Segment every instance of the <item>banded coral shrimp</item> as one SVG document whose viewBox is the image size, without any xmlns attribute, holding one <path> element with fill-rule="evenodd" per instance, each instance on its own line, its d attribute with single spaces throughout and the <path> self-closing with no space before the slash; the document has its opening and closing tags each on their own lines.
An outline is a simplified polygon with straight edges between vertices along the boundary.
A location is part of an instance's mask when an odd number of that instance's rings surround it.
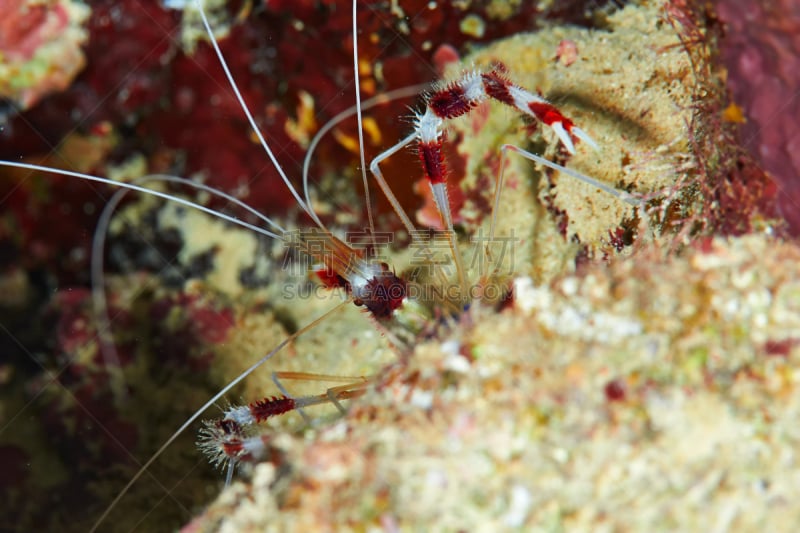
<svg viewBox="0 0 800 533">
<path fill-rule="evenodd" d="M 547 277 L 546 273 L 559 270 L 567 260 L 568 254 L 563 252 L 552 252 L 548 253 L 544 252 L 545 247 L 541 247 L 540 256 L 548 256 L 551 261 L 559 264 L 555 266 L 548 267 L 540 266 L 533 267 L 529 265 L 514 268 L 517 273 L 526 273 L 537 276 L 539 279 Z M 498 158 L 498 153 L 499 141 L 496 141 L 483 147 L 493 155 L 482 157 L 477 157 L 470 159 L 470 164 L 491 168 L 492 164 L 496 165 Z M 526 183 L 530 178 L 518 177 L 524 175 L 524 171 L 517 170 L 524 167 L 528 164 L 521 164 L 516 169 L 508 169 L 508 176 L 512 183 L 511 187 L 520 187 L 520 183 Z M 495 120 L 508 124 L 513 122 L 513 113 L 495 110 L 488 117 L 484 119 L 490 121 Z M 549 234 L 541 228 L 536 228 L 536 233 L 540 240 L 548 240 L 559 234 L 558 223 L 552 224 L 555 229 L 551 229 Z M 542 207 L 548 204 L 531 199 L 536 196 L 532 194 L 527 194 L 527 201 L 535 205 L 544 212 L 548 212 L 552 211 L 557 213 L 561 208 L 557 205 L 554 207 Z M 532 261 L 533 254 L 530 250 L 534 245 L 535 239 L 527 239 L 525 245 L 529 247 L 527 251 L 519 252 L 524 261 Z M 331 353 L 343 353 L 345 350 L 328 346 L 324 349 L 308 350 L 309 353 L 313 351 L 319 352 L 323 352 L 322 356 L 331 359 Z M 314 368 L 314 371 L 320 371 L 321 365 L 319 360 L 314 361 L 312 356 L 308 358 L 312 361 L 306 360 L 301 365 L 301 369 L 308 371 L 309 367 Z M 500 220 L 508 225 L 515 225 L 519 224 L 530 228 L 537 225 L 516 219 L 512 221 Z M 350 371 L 337 369 L 335 365 L 331 373 L 344 374 L 352 374 L 359 375 L 364 371 Z M 249 399 L 257 397 L 265 394 L 264 387 L 257 386 L 253 388 L 261 389 L 257 395 L 249 391 L 245 396 Z M 573 89 L 565 87 L 556 89 L 556 94 L 560 91 L 568 95 L 575 92 Z M 551 44 L 541 49 L 552 51 L 555 47 Z M 522 203 L 521 197 L 526 195 L 521 193 L 513 196 Z M 303 303 L 302 307 L 307 311 L 312 305 L 308 303 Z M 475 153 L 484 153 L 472 146 L 469 150 Z M 608 231 L 608 227 L 598 230 L 602 238 L 604 232 Z M 484 129 L 475 127 L 471 122 L 466 129 Z M 592 239 L 582 234 L 581 238 L 588 241 Z M 574 248 L 574 244 L 568 242 L 565 246 Z M 492 52 L 487 54 L 487 58 L 493 54 L 500 55 L 499 53 Z M 495 168 L 489 171 L 490 175 L 498 170 Z M 285 364 L 277 368 L 286 368 L 290 364 Z M 591 127 L 592 134 L 596 135 L 594 127 Z M 556 241 L 563 242 L 563 239 L 559 236 Z M 258 351 L 263 353 L 263 346 L 260 346 Z M 123 522 L 116 520 L 112 523 L 119 524 Z M 521 141 L 514 141 L 521 145 L 525 143 Z M 514 70 L 515 79 L 517 79 L 517 71 Z M 559 193 L 559 198 L 566 195 L 562 193 Z M 536 86 L 538 82 L 533 82 L 532 86 Z M 566 222 L 562 215 L 562 224 Z M 337 321 L 344 324 L 344 319 Z M 579 213 L 580 208 L 574 210 Z M 320 386 L 315 385 L 318 391 Z M 549 92 L 545 86 L 545 92 Z M 473 179 L 480 179 L 479 176 Z M 299 347 L 297 351 L 302 351 Z M 519 137 L 523 136 L 520 132 Z M 543 58 L 537 58 L 538 61 Z M 523 191 L 526 188 L 522 186 Z M 189 394 L 184 391 L 183 394 Z M 328 334 L 329 337 L 334 335 Z M 515 163 L 508 163 L 512 165 Z"/>
</svg>

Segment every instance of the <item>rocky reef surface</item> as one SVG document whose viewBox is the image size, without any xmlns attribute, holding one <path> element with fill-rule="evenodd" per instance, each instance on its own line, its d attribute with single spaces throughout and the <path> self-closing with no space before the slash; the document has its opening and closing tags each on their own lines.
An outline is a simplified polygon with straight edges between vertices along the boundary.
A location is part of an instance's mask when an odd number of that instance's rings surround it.
<svg viewBox="0 0 800 533">
<path fill-rule="evenodd" d="M 344 418 L 331 407 L 315 409 L 312 429 L 294 414 L 269 422 L 273 460 L 249 467 L 197 518 L 200 507 L 220 492 L 221 476 L 204 462 L 190 433 L 175 442 L 106 519 L 101 530 L 168 529 L 187 523 L 186 531 L 350 529 L 669 529 L 783 529 L 796 522 L 797 442 L 799 328 L 798 247 L 775 205 L 779 190 L 737 137 L 747 97 L 729 96 L 719 50 L 722 26 L 717 15 L 680 2 L 617 2 L 490 2 L 371 2 L 361 10 L 362 92 L 365 97 L 413 83 L 504 63 L 514 81 L 550 98 L 602 145 L 598 153 L 581 144 L 571 157 L 544 131 L 499 105 L 483 106 L 451 126 L 446 144 L 459 232 L 465 245 L 486 235 L 502 143 L 515 144 L 607 182 L 644 201 L 637 208 L 514 155 L 508 160 L 497 235 L 513 235 L 513 254 L 505 256 L 497 283 L 514 291 L 502 305 L 475 305 L 455 323 L 432 329 L 403 363 L 361 311 L 350 306 L 292 343 L 229 399 L 249 401 L 274 394 L 270 369 L 377 377 L 366 396 L 352 401 Z M 25 526 L 85 531 L 135 471 L 185 418 L 225 382 L 332 304 L 301 268 L 286 268 L 285 248 L 176 206 L 128 194 L 110 224 L 105 256 L 105 300 L 112 330 L 97 315 L 89 267 L 93 232 L 113 189 L 2 168 L 0 229 L 2 380 L 0 444 L 7 516 Z M 0 140 L 0 156 L 127 179 L 161 171 L 195 177 L 299 228 L 296 208 L 253 141 L 193 16 L 149 2 L 15 2 L 16 15 L 36 23 L 44 42 L 66 42 L 61 51 L 81 50 L 87 66 L 71 84 L 32 83 L 36 97 L 9 94 Z M 343 88 L 351 78 L 349 2 L 208 3 L 225 54 L 260 124 L 294 177 L 312 133 L 353 100 Z M 317 208 L 335 228 L 356 229 L 364 218 L 356 187 L 355 122 L 341 124 L 315 157 Z M 405 206 L 421 225 L 436 225 L 411 152 L 387 163 L 385 175 L 400 185 Z M 372 156 L 408 132 L 406 100 L 366 117 L 367 145 Z M 2 41 L 5 82 L 50 54 L 14 64 Z M 414 249 L 387 252 L 399 273 L 414 268 Z M 56 26 L 26 12 L 32 5 L 48 5 L 41 14 L 71 14 Z M 384 205 L 378 204 L 379 225 L 393 232 L 398 227 Z M 291 384 L 294 394 L 320 393 L 326 383 Z M 192 194 L 207 206 L 230 211 L 223 202 Z"/>
</svg>

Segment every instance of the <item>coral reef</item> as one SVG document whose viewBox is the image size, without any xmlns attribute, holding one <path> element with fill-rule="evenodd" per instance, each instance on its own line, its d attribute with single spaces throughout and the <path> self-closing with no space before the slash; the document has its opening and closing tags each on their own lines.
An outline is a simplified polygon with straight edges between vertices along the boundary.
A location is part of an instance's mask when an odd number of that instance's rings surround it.
<svg viewBox="0 0 800 533">
<path fill-rule="evenodd" d="M 501 143 L 512 142 L 646 198 L 648 214 L 513 155 L 508 163 L 499 232 L 518 241 L 502 270 L 517 289 L 502 313 L 477 305 L 440 338 L 421 343 L 407 365 L 390 366 L 397 354 L 353 305 L 301 337 L 230 397 L 250 400 L 273 393 L 269 370 L 292 370 L 356 376 L 380 374 L 376 387 L 340 420 L 332 407 L 312 411 L 319 422 L 308 430 L 293 415 L 271 421 L 275 458 L 226 492 L 187 530 L 297 528 L 305 525 L 466 527 L 583 526 L 667 523 L 688 528 L 700 521 L 698 506 L 707 504 L 733 525 L 750 526 L 737 507 L 748 493 L 775 527 L 792 518 L 791 449 L 797 440 L 786 421 L 796 414 L 797 315 L 796 247 L 765 237 L 780 227 L 770 210 L 774 193 L 760 168 L 745 162 L 722 120 L 723 97 L 710 25 L 680 2 L 638 4 L 616 12 L 613 2 L 485 2 L 368 2 L 360 5 L 362 92 L 365 96 L 500 60 L 517 83 L 544 92 L 604 147 L 596 154 L 582 145 L 574 158 L 510 111 L 493 104 L 454 124 L 448 138 L 454 195 L 460 195 L 459 228 L 464 242 L 486 231 Z M 9 515 L 22 527 L 85 531 L 138 467 L 192 410 L 259 356 L 328 308 L 333 297 L 282 265 L 286 250 L 176 206 L 129 195 L 112 222 L 106 257 L 106 292 L 118 361 L 108 365 L 104 330 L 91 307 L 88 266 L 91 236 L 110 191 L 68 179 L 2 170 L 0 237 L 0 349 L 11 361 L 0 365 L 2 478 Z M 11 119 L 0 135 L 0 156 L 131 179 L 152 171 L 194 176 L 292 224 L 296 209 L 248 131 L 208 44 L 198 37 L 197 19 L 154 3 L 97 0 L 87 21 L 86 68 L 70 87 Z M 224 52 L 251 108 L 293 177 L 311 134 L 352 102 L 349 2 L 214 2 L 213 15 Z M 184 435 L 126 496 L 103 525 L 109 530 L 163 529 L 185 524 L 222 483 Z M 356 195 L 355 122 L 340 124 L 314 158 L 318 209 L 336 227 L 357 228 L 364 218 Z M 373 155 L 407 133 L 405 101 L 377 109 L 367 119 L 368 153 Z M 414 153 L 394 157 L 384 169 L 420 220 L 433 220 L 408 175 Z M 414 268 L 414 249 L 390 252 L 398 272 Z M 325 383 L 291 383 L 294 394 L 319 393 Z M 386 207 L 378 205 L 380 227 L 394 229 Z M 226 210 L 231 207 L 200 195 L 201 203 Z M 728 240 L 709 236 L 761 233 Z M 678 496 L 685 507 L 667 507 Z"/>
<path fill-rule="evenodd" d="M 252 475 L 227 491 L 185 531 L 284 531 L 369 529 L 410 530 L 598 529 L 667 530 L 790 528 L 800 517 L 790 503 L 797 497 L 794 481 L 800 473 L 793 451 L 799 440 L 791 422 L 800 408 L 796 367 L 800 353 L 796 245 L 768 237 L 781 223 L 769 215 L 769 190 L 730 191 L 731 184 L 748 183 L 730 170 L 736 146 L 713 146 L 724 134 L 713 80 L 704 79 L 712 54 L 690 56 L 679 39 L 696 28 L 673 28 L 656 8 L 645 5 L 609 17 L 609 33 L 558 27 L 502 41 L 465 60 L 480 65 L 503 60 L 519 81 L 558 96 L 560 105 L 595 136 L 604 148 L 601 156 L 585 150 L 566 164 L 644 194 L 659 191 L 668 201 L 650 206 L 655 239 L 650 242 L 631 209 L 562 176 L 537 174 L 526 160 L 508 169 L 509 193 L 504 198 L 501 227 L 520 231 L 513 301 L 502 313 L 477 307 L 438 339 L 420 344 L 407 363 L 384 368 L 370 394 L 353 401 L 343 419 L 298 433 L 271 432 L 270 461 L 253 466 Z M 498 172 L 498 147 L 505 142 L 526 143 L 514 119 L 497 107 L 455 127 L 458 149 L 464 158 L 462 225 L 478 227 L 489 203 L 481 185 Z M 618 229 L 638 230 L 636 249 L 611 260 L 612 249 L 628 247 Z M 558 53 L 564 40 L 576 44 L 578 62 L 561 60 Z M 362 354 L 353 351 L 336 361 L 345 367 Z M 710 237 L 752 232 L 755 227 L 765 231 L 743 237 Z M 532 145 L 549 146 L 534 132 Z M 751 183 L 762 183 L 762 173 L 753 173 Z M 585 261 L 587 254 L 610 262 Z M 568 274 L 577 258 L 581 268 Z M 549 157 L 565 157 L 550 148 Z"/>
</svg>

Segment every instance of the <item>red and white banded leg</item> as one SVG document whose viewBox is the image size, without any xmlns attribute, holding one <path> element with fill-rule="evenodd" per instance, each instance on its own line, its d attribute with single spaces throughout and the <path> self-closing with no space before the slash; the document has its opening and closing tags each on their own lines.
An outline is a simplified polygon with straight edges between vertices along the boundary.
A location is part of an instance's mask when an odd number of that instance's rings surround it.
<svg viewBox="0 0 800 533">
<path fill-rule="evenodd" d="M 247 405 L 233 406 L 226 409 L 221 418 L 205 421 L 197 444 L 215 465 L 222 466 L 229 462 L 234 463 L 241 461 L 251 462 L 260 460 L 265 457 L 269 441 L 269 435 L 252 435 L 252 427 L 270 418 L 294 411 L 300 412 L 303 408 L 331 402 L 341 413 L 345 412 L 340 400 L 351 399 L 363 395 L 370 382 L 367 378 L 316 374 L 297 372 L 275 372 L 272 377 L 293 380 L 338 382 L 346 384 L 326 389 L 325 393 L 310 396 L 292 397 L 288 395 L 267 397 Z M 285 390 L 281 384 L 280 389 Z"/>
<path fill-rule="evenodd" d="M 552 129 L 568 152 L 575 153 L 575 140 L 581 140 L 597 150 L 598 146 L 586 132 L 579 128 L 556 107 L 544 99 L 511 82 L 507 76 L 505 67 L 500 65 L 486 72 L 472 71 L 434 91 L 427 97 L 425 112 L 416 116 L 414 133 L 408 136 L 376 157 L 371 163 L 370 168 L 379 185 L 390 201 L 408 230 L 413 235 L 414 229 L 409 218 L 400 206 L 380 172 L 379 163 L 409 144 L 416 141 L 419 156 L 423 171 L 431 187 L 435 203 L 442 219 L 443 225 L 447 230 L 451 249 L 461 285 L 466 288 L 466 277 L 455 237 L 446 183 L 447 167 L 442 147 L 445 121 L 465 115 L 485 100 L 490 98 L 506 104 L 546 125 Z"/>
</svg>

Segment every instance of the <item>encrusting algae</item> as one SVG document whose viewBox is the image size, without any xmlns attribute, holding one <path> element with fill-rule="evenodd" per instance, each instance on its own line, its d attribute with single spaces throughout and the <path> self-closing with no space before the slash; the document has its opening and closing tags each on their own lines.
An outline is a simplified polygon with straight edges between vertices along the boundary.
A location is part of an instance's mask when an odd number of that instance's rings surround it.
<svg viewBox="0 0 800 533">
<path fill-rule="evenodd" d="M 707 529 L 785 530 L 800 519 L 796 506 L 800 473 L 794 451 L 800 440 L 794 421 L 800 413 L 800 339 L 799 249 L 758 235 L 729 240 L 717 239 L 680 257 L 665 258 L 653 250 L 538 287 L 519 277 L 514 306 L 500 313 L 476 312 L 445 341 L 420 345 L 406 367 L 387 375 L 375 391 L 352 403 L 347 416 L 327 427 L 294 437 L 284 433 L 274 436 L 276 462 L 257 465 L 251 480 L 234 483 L 187 531 L 290 531 L 382 527 L 411 529 L 494 531 L 506 529 L 633 530 Z"/>
</svg>

